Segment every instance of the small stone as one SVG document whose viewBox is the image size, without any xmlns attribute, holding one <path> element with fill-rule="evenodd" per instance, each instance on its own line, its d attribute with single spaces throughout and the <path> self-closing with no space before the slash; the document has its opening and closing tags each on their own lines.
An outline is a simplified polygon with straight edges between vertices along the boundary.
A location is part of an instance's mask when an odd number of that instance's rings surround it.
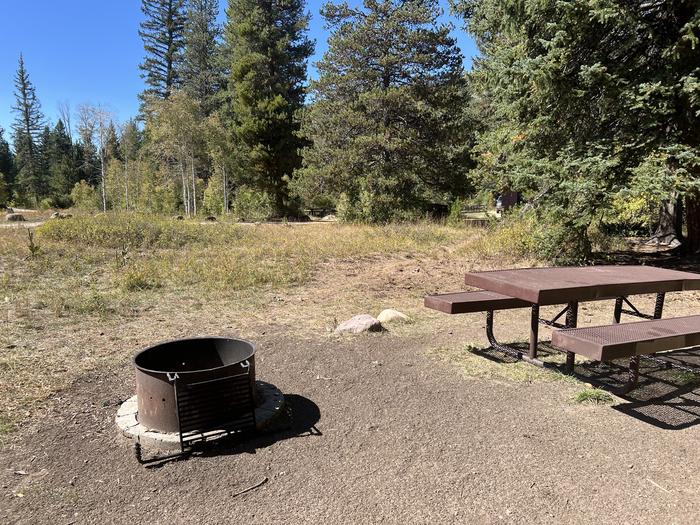
<svg viewBox="0 0 700 525">
<path fill-rule="evenodd" d="M 374 332 L 378 332 L 383 330 L 383 328 L 380 321 L 368 314 L 360 314 L 340 324 L 335 330 L 336 333 L 351 333 Z"/>
<path fill-rule="evenodd" d="M 405 323 L 410 322 L 411 319 L 405 314 L 397 310 L 393 309 L 385 309 L 377 316 L 377 320 L 379 320 L 381 324 L 386 324 L 394 322 L 399 323 Z"/>
</svg>

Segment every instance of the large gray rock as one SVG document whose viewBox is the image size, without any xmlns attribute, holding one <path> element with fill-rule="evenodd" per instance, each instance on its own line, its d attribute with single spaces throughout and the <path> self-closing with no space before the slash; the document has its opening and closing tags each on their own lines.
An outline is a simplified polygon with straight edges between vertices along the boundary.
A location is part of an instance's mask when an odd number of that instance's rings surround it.
<svg viewBox="0 0 700 525">
<path fill-rule="evenodd" d="M 377 316 L 377 320 L 379 320 L 381 324 L 398 323 L 407 323 L 412 320 L 405 314 L 397 310 L 393 309 L 385 309 Z"/>
<path fill-rule="evenodd" d="M 6 221 L 11 222 L 24 222 L 25 220 L 24 216 L 18 213 L 10 213 L 6 215 Z"/>
<path fill-rule="evenodd" d="M 362 314 L 353 317 L 350 319 L 340 324 L 335 330 L 336 333 L 351 333 L 374 332 L 378 332 L 383 330 L 382 323 L 370 315 L 366 314 Z"/>
</svg>

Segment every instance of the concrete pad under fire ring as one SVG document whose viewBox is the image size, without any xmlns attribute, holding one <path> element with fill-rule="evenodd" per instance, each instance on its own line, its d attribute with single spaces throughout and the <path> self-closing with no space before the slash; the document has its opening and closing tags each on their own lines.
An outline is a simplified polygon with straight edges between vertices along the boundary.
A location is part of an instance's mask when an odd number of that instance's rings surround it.
<svg viewBox="0 0 700 525">
<path fill-rule="evenodd" d="M 180 438 L 178 433 L 164 433 L 149 429 L 138 422 L 137 396 L 135 395 L 122 403 L 116 414 L 115 419 L 119 432 L 124 436 L 132 440 L 139 442 L 142 447 L 153 450 L 168 451 L 180 450 Z M 281 391 L 274 385 L 261 381 L 255 381 L 255 387 L 259 402 L 255 409 L 256 430 L 261 433 L 275 429 L 278 422 L 285 414 L 285 399 Z M 212 437 L 209 441 L 214 441 L 225 435 L 218 437 Z"/>
</svg>

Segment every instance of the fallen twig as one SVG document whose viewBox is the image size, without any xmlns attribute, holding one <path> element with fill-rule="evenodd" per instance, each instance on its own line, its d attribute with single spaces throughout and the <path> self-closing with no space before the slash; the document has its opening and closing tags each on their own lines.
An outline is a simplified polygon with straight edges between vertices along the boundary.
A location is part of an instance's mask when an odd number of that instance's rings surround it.
<svg viewBox="0 0 700 525">
<path fill-rule="evenodd" d="M 243 494 L 251 491 L 260 487 L 265 484 L 268 480 L 268 478 L 264 477 L 261 481 L 256 484 L 249 487 L 238 492 L 233 494 L 232 497 L 236 497 Z"/>
</svg>

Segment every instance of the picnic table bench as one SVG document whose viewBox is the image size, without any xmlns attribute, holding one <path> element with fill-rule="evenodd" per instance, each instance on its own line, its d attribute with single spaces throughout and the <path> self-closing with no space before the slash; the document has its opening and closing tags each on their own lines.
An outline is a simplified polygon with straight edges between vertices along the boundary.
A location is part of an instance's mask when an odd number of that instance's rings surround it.
<svg viewBox="0 0 700 525">
<path fill-rule="evenodd" d="M 315 217 L 322 217 L 331 214 L 335 214 L 336 212 L 335 208 L 329 207 L 311 207 L 313 208 L 308 208 L 304 210 L 307 215 Z"/>
<path fill-rule="evenodd" d="M 538 337 L 539 323 L 559 330 L 554 332 L 552 344 L 567 355 L 566 368 L 571 371 L 577 353 L 598 361 L 630 357 L 630 380 L 628 388 L 632 388 L 637 381 L 639 356 L 658 352 L 683 348 L 700 344 L 700 316 L 675 319 L 661 320 L 666 292 L 700 289 L 700 274 L 645 266 L 594 266 L 574 268 L 534 268 L 467 273 L 464 282 L 483 289 L 479 291 L 432 295 L 425 298 L 424 306 L 449 314 L 469 313 L 485 311 L 487 315 L 486 332 L 489 343 L 495 349 L 540 366 L 546 365 L 538 357 Z M 494 336 L 494 311 L 526 307 L 531 309 L 530 342 L 527 354 L 513 347 L 499 343 Z M 615 299 L 613 325 L 576 329 L 579 302 Z M 654 312 L 650 314 L 641 313 L 629 299 L 630 295 L 656 293 Z M 551 320 L 540 318 L 540 306 L 560 304 L 567 305 Z M 619 325 L 623 313 L 650 321 Z M 565 315 L 565 323 L 558 322 Z"/>
</svg>

